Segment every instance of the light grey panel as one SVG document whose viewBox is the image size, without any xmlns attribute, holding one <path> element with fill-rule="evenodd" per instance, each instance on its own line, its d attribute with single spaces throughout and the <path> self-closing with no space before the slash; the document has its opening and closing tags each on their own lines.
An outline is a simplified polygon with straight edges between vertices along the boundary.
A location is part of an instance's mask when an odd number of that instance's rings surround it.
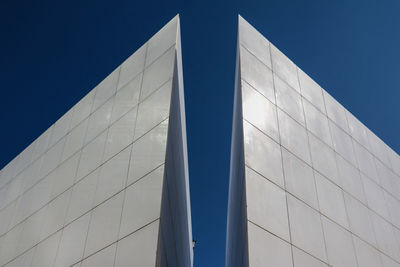
<svg viewBox="0 0 400 267">
<path fill-rule="evenodd" d="M 81 264 L 80 266 L 83 267 L 106 267 L 113 266 L 114 262 L 115 255 L 116 249 L 116 244 L 114 244 L 110 246 L 85 259 Z"/>
<path fill-rule="evenodd" d="M 38 245 L 35 249 L 34 255 L 31 267 L 50 267 L 54 266 L 57 250 L 61 236 L 61 231 L 59 231 L 48 238 L 39 244 Z"/>
<path fill-rule="evenodd" d="M 118 67 L 101 82 L 95 87 L 94 104 L 93 102 L 92 112 L 99 108 L 101 106 L 116 92 L 118 80 L 120 72 L 120 68 Z"/>
<path fill-rule="evenodd" d="M 78 169 L 77 171 L 77 175 L 76 179 L 79 180 L 100 166 L 103 155 L 105 143 L 107 138 L 107 130 L 99 135 L 82 149 L 82 151 Z"/>
<path fill-rule="evenodd" d="M 168 120 L 164 121 L 145 135 L 143 136 L 134 143 L 132 149 L 132 154 L 128 178 L 128 185 L 135 181 L 139 179 L 154 169 L 159 166 L 165 161 L 166 141 L 167 134 Z"/>
<path fill-rule="evenodd" d="M 95 206 L 117 193 L 124 188 L 126 184 L 129 162 L 131 150 L 131 146 L 129 146 L 100 167 L 94 203 Z"/>
<path fill-rule="evenodd" d="M 379 251 L 374 248 L 367 243 L 363 241 L 357 237 L 353 235 L 353 240 L 356 253 L 359 266 L 367 267 L 371 267 L 382 266 L 381 260 L 380 258 Z"/>
<path fill-rule="evenodd" d="M 357 262 L 353 244 L 351 234 L 343 228 L 328 219 L 322 216 L 322 221 L 324 230 L 324 234 L 326 242 L 329 264 L 336 267 L 340 267 L 357 266 Z"/>
<path fill-rule="evenodd" d="M 345 108 L 339 103 L 330 95 L 325 91 L 323 91 L 324 98 L 326 106 L 327 114 L 328 117 L 337 125 L 348 134 L 350 131 L 348 126 Z"/>
<path fill-rule="evenodd" d="M 324 261 L 328 260 L 327 259 L 326 255 L 324 238 L 320 216 L 318 212 L 314 210 L 295 198 L 289 195 L 288 200 L 289 218 L 290 224 L 291 240 L 293 244 L 303 249 L 307 252 L 316 257 Z"/>
<path fill-rule="evenodd" d="M 270 45 L 267 39 L 262 36 L 258 31 L 249 24 L 242 18 L 239 15 L 239 21 L 238 25 L 239 29 L 238 31 L 239 43 L 241 44 L 261 61 L 267 66 L 272 69 L 270 49 Z"/>
<path fill-rule="evenodd" d="M 103 161 L 107 160 L 111 157 L 118 153 L 127 146 L 133 142 L 133 136 L 135 128 L 135 123 L 137 115 L 137 108 L 135 107 L 118 120 L 109 128 L 104 152 Z"/>
<path fill-rule="evenodd" d="M 173 66 L 175 58 L 175 47 L 172 47 L 164 54 L 144 70 L 143 81 L 141 91 L 140 100 L 144 100 L 148 96 L 157 89 L 161 87 L 167 81 L 172 78 L 173 72 Z"/>
<path fill-rule="evenodd" d="M 343 191 L 336 185 L 321 175 L 315 172 L 316 185 L 317 189 L 320 211 L 332 220 L 344 227 L 348 229 L 349 227 L 343 195 Z"/>
<path fill-rule="evenodd" d="M 316 107 L 323 113 L 325 113 L 325 108 L 323 96 L 322 92 L 322 88 L 313 80 L 306 74 L 300 69 L 298 67 L 298 74 L 301 88 L 301 92 L 302 96 L 310 102 Z"/>
<path fill-rule="evenodd" d="M 276 93 L 277 105 L 284 111 L 288 114 L 298 122 L 304 126 L 305 126 L 305 122 L 302 102 L 301 95 L 284 82 L 274 73 L 274 82 Z"/>
<path fill-rule="evenodd" d="M 293 255 L 294 267 L 327 267 L 328 265 L 322 262 L 308 254 L 302 251 L 295 247 L 292 247 Z"/>
<path fill-rule="evenodd" d="M 281 138 L 281 145 L 288 149 L 292 153 L 307 163 L 311 164 L 310 152 L 309 150 L 308 135 L 306 129 L 304 128 L 294 120 L 286 114 L 279 109 L 278 110 L 279 129 Z"/>
<path fill-rule="evenodd" d="M 119 229 L 124 192 L 122 192 L 102 204 L 94 209 L 92 213 L 85 248 L 84 255 L 85 257 L 93 253 L 110 244 L 118 239 L 118 231 Z"/>
<path fill-rule="evenodd" d="M 339 154 L 348 161 L 354 166 L 357 166 L 357 164 L 353 148 L 351 137 L 345 132 L 334 124 L 334 123 L 331 122 L 329 123 L 332 136 L 333 146 L 336 152 Z"/>
<path fill-rule="evenodd" d="M 281 153 L 280 146 L 267 136 L 245 121 L 243 124 L 244 138 L 245 156 L 245 160 L 246 164 L 265 177 L 283 187 L 283 177 L 282 168 Z"/>
<path fill-rule="evenodd" d="M 286 195 L 284 190 L 273 184 L 265 178 L 259 175 L 250 169 L 246 167 L 246 190 L 252 193 L 247 195 L 247 216 L 250 221 L 266 230 L 271 232 L 288 241 L 290 240 L 289 233 L 289 225 L 287 215 Z"/>
<path fill-rule="evenodd" d="M 83 255 L 88 228 L 90 219 L 90 214 L 86 214 L 85 216 L 81 217 L 64 228 L 62 232 L 62 235 L 56 258 L 55 265 L 53 266 L 70 266 L 74 263 L 80 261 Z"/>
<path fill-rule="evenodd" d="M 142 74 L 137 76 L 137 77 L 130 81 L 117 92 L 114 101 L 112 113 L 111 118 L 111 123 L 116 121 L 138 104 L 139 100 L 140 90 L 142 79 Z"/>
<path fill-rule="evenodd" d="M 119 236 L 121 238 L 139 229 L 149 223 L 159 218 L 161 210 L 161 197 L 164 167 L 162 166 L 147 175 L 126 189 L 124 208 L 123 207 L 122 218 L 120 229 Z"/>
<path fill-rule="evenodd" d="M 274 73 L 275 73 L 284 81 L 297 91 L 300 92 L 299 80 L 298 77 L 296 65 L 288 58 L 278 49 L 273 45 L 271 43 L 270 48 L 271 46 L 272 64 Z"/>
<path fill-rule="evenodd" d="M 347 212 L 349 220 L 350 230 L 361 238 L 365 241 L 374 246 L 376 246 L 376 241 L 372 223 L 371 221 L 369 209 L 360 202 L 349 195 L 345 193 L 344 196 L 346 207 Z"/>
<path fill-rule="evenodd" d="M 89 119 L 87 131 L 85 138 L 85 144 L 86 144 L 91 141 L 108 127 L 110 121 L 112 109 L 113 101 L 113 99 L 109 99 L 109 100 L 92 114 L 89 117 Z"/>
<path fill-rule="evenodd" d="M 147 48 L 147 43 L 141 47 L 126 60 L 121 65 L 120 75 L 118 85 L 118 89 L 119 91 L 123 87 L 129 82 L 137 77 L 137 75 L 141 73 L 142 72 L 144 68 L 146 52 Z"/>
<path fill-rule="evenodd" d="M 249 254 L 249 266 L 261 267 L 262 266 L 287 267 L 293 267 L 292 263 L 291 248 L 290 244 L 275 236 L 255 225 L 249 222 L 248 224 Z"/>
<path fill-rule="evenodd" d="M 84 214 L 92 208 L 93 208 L 94 198 L 96 191 L 99 173 L 99 169 L 91 173 L 83 179 L 74 185 L 72 189 L 72 193 L 66 218 L 66 223 L 68 223 Z"/>
<path fill-rule="evenodd" d="M 279 142 L 279 137 L 276 106 L 266 98 L 246 83 L 242 83 L 243 118 L 272 138 L 277 142 Z"/>
<path fill-rule="evenodd" d="M 312 168 L 285 149 L 282 149 L 282 155 L 284 171 L 285 180 L 285 184 L 286 190 L 306 203 L 318 211 L 318 202 L 314 176 Z"/>
<path fill-rule="evenodd" d="M 272 71 L 257 58 L 249 52 L 244 48 L 240 46 L 240 61 L 241 79 L 242 79 L 258 91 L 272 102 L 275 103 L 275 99 L 274 92 Z"/>
<path fill-rule="evenodd" d="M 314 169 L 321 173 L 332 181 L 339 186 L 341 184 L 339 178 L 337 169 L 335 152 L 332 149 L 317 138 L 310 134 L 309 136 L 311 155 Z"/>
<path fill-rule="evenodd" d="M 125 238 L 120 240 L 117 244 L 117 249 L 114 267 L 137 266 L 155 266 L 156 261 L 157 243 L 159 227 L 159 220 L 152 223 L 133 233 Z"/>
<path fill-rule="evenodd" d="M 327 117 L 311 104 L 306 100 L 303 99 L 303 102 L 307 128 L 310 131 L 316 136 L 328 145 L 332 147 L 332 141 L 329 126 Z"/>
<path fill-rule="evenodd" d="M 171 93 L 172 80 L 169 80 L 156 91 L 143 101 L 139 104 L 138 111 L 137 120 L 135 129 L 134 140 L 140 137 L 164 120 L 169 116 Z"/>
</svg>

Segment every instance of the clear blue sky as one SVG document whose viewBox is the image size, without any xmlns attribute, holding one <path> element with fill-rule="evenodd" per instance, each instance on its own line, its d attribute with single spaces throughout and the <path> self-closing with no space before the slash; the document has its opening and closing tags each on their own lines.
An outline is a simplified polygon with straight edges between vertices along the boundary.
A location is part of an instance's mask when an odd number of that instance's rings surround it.
<svg viewBox="0 0 400 267">
<path fill-rule="evenodd" d="M 255 27 L 390 146 L 400 152 L 400 85 L 400 1 L 291 1 L 283 0 L 254 2 L 250 1 L 143 1 L 17 1 L 3 0 L 0 5 L 1 52 L 0 71 L 1 84 L 0 111 L 1 128 L 0 135 L 0 169 L 28 145 L 177 13 L 181 14 L 183 57 L 193 228 L 194 238 L 198 241 L 195 250 L 195 266 L 224 266 L 228 180 L 236 42 L 237 16 L 238 12 Z"/>
</svg>

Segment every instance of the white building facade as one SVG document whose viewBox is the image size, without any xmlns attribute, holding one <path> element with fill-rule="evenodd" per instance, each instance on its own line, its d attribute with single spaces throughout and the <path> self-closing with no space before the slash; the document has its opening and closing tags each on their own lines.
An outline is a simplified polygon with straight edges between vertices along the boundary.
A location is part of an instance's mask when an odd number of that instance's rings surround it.
<svg viewBox="0 0 400 267">
<path fill-rule="evenodd" d="M 193 259 L 184 101 L 179 15 L 172 20 L 65 114 L 0 172 L 0 266 L 30 266 L 34 267 L 55 266 L 192 266 Z"/>
<path fill-rule="evenodd" d="M 372 267 L 376 266 L 391 267 L 400 266 L 400 157 L 272 44 L 243 19 L 239 16 L 234 113 L 232 136 L 226 258 L 226 266 L 321 267 Z"/>
</svg>

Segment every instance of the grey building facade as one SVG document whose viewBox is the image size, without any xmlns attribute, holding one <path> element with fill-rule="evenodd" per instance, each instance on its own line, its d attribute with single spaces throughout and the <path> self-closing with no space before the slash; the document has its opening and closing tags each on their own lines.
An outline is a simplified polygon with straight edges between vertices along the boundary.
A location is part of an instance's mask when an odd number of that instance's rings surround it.
<svg viewBox="0 0 400 267">
<path fill-rule="evenodd" d="M 234 109 L 233 120 L 227 232 L 226 266 L 323 267 L 371 267 L 378 266 L 391 267 L 400 266 L 400 157 L 330 95 L 241 17 L 239 17 Z"/>
<path fill-rule="evenodd" d="M 182 65 L 179 15 L 164 27 L 48 129 L 0 172 L 0 266 L 30 266 L 34 267 L 61 266 L 193 266 L 191 222 Z"/>
</svg>

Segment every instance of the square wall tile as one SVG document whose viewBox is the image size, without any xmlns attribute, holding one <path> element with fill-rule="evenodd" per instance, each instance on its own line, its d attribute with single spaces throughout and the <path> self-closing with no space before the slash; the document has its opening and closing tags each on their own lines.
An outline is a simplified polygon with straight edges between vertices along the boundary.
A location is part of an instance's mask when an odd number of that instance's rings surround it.
<svg viewBox="0 0 400 267">
<path fill-rule="evenodd" d="M 359 266 L 367 267 L 371 267 L 382 266 L 382 263 L 380 257 L 379 251 L 374 248 L 367 243 L 363 241 L 357 237 L 353 235 L 353 240 Z"/>
<path fill-rule="evenodd" d="M 134 142 L 132 149 L 132 153 L 128 177 L 128 185 L 139 179 L 160 165 L 165 162 L 166 144 L 167 136 L 168 120 L 166 120 L 160 124 L 145 135 L 140 138 Z"/>
<path fill-rule="evenodd" d="M 300 89 L 296 65 L 278 49 L 274 46 L 271 43 L 270 48 L 271 50 L 273 71 L 284 81 L 297 91 L 300 92 Z"/>
<path fill-rule="evenodd" d="M 303 103 L 306 121 L 307 127 L 307 129 L 320 139 L 327 144 L 327 145 L 332 146 L 332 141 L 327 117 L 311 104 L 307 101 L 303 99 Z"/>
<path fill-rule="evenodd" d="M 116 249 L 116 244 L 114 244 L 110 246 L 85 259 L 81 264 L 80 267 L 106 267 L 113 266 L 114 262 L 115 255 Z"/>
<path fill-rule="evenodd" d="M 146 59 L 146 67 L 148 66 L 167 51 L 168 49 L 176 43 L 177 32 L 179 20 L 176 16 L 174 19 L 173 19 L 153 36 L 148 42 L 148 45 Z"/>
<path fill-rule="evenodd" d="M 52 235 L 48 238 L 42 242 L 38 244 L 35 250 L 33 258 L 31 267 L 47 267 L 54 266 L 55 259 L 61 236 L 61 231 L 58 231 L 58 232 Z"/>
<path fill-rule="evenodd" d="M 95 91 L 93 107 L 92 108 L 92 112 L 94 111 L 106 102 L 110 97 L 114 95 L 116 91 L 120 72 L 120 67 L 118 67 L 101 82 L 93 89 Z"/>
<path fill-rule="evenodd" d="M 276 99 L 278 107 L 280 108 L 305 127 L 305 121 L 301 95 L 284 82 L 275 74 L 273 74 L 276 93 Z"/>
<path fill-rule="evenodd" d="M 254 28 L 243 19 L 239 15 L 239 42 L 248 50 L 267 66 L 272 69 L 271 60 L 270 49 L 270 45 L 269 41 L 265 38 Z"/>
<path fill-rule="evenodd" d="M 247 84 L 243 82 L 242 86 L 243 118 L 252 124 L 279 143 L 279 137 L 276 106 L 266 98 Z"/>
<path fill-rule="evenodd" d="M 323 90 L 324 99 L 326 104 L 327 116 L 337 125 L 343 130 L 347 133 L 351 133 L 348 126 L 345 108 L 330 95 L 325 91 Z"/>
<path fill-rule="evenodd" d="M 121 215 L 124 192 L 122 192 L 107 201 L 94 209 L 92 212 L 88 235 L 87 237 L 85 249 L 84 256 L 85 257 L 99 250 L 116 241 L 117 241 Z"/>
<path fill-rule="evenodd" d="M 304 128 L 294 120 L 278 108 L 279 129 L 281 138 L 281 145 L 288 149 L 291 152 L 300 158 L 307 163 L 311 164 L 310 152 L 309 150 L 308 135 L 306 129 Z"/>
<path fill-rule="evenodd" d="M 89 143 L 91 141 L 107 128 L 109 125 L 112 109 L 113 103 L 113 99 L 108 100 L 108 101 L 92 114 L 90 115 L 89 120 L 87 132 L 85 138 L 85 144 Z"/>
<path fill-rule="evenodd" d="M 241 79 L 245 81 L 272 102 L 275 103 L 275 97 L 274 92 L 272 71 L 257 58 L 241 46 L 240 49 L 240 61 L 241 75 Z"/>
<path fill-rule="evenodd" d="M 145 69 L 143 77 L 143 81 L 141 90 L 140 101 L 144 100 L 147 97 L 153 92 L 159 88 L 165 83 L 172 78 L 173 74 L 173 68 L 175 60 L 175 47 L 172 47 L 164 54 L 153 63 Z"/>
<path fill-rule="evenodd" d="M 313 165 L 314 168 L 332 181 L 339 186 L 341 184 L 339 179 L 337 167 L 336 162 L 336 157 L 335 153 L 331 148 L 315 137 L 311 134 L 309 134 L 309 138 L 311 154 Z"/>
<path fill-rule="evenodd" d="M 93 208 L 94 198 L 96 191 L 98 180 L 99 168 L 81 180 L 73 186 L 71 198 L 65 222 L 69 223 L 73 220 L 79 217 Z"/>
<path fill-rule="evenodd" d="M 340 188 L 321 175 L 319 173 L 315 172 L 316 185 L 317 189 L 320 211 L 329 218 L 342 226 L 348 230 L 349 227 L 346 210 L 344 201 L 343 192 Z"/>
<path fill-rule="evenodd" d="M 370 213 L 369 209 L 360 202 L 349 195 L 345 193 L 344 196 L 350 226 L 350 230 L 372 246 L 376 246 L 376 241 L 372 223 L 370 217 Z"/>
<path fill-rule="evenodd" d="M 157 220 L 126 237 L 118 241 L 115 262 L 114 267 L 136 266 L 155 266 L 157 253 L 157 243 L 159 236 L 159 221 Z"/>
<path fill-rule="evenodd" d="M 316 211 L 295 198 L 289 195 L 288 196 L 288 204 L 290 227 L 291 236 L 293 244 L 314 256 L 324 261 L 328 260 L 327 259 L 326 255 L 324 238 L 320 216 L 320 214 Z"/>
<path fill-rule="evenodd" d="M 357 163 L 354 151 L 351 137 L 348 134 L 331 122 L 329 122 L 331 132 L 332 136 L 334 150 L 354 166 L 357 166 Z"/>
<path fill-rule="evenodd" d="M 90 218 L 90 214 L 86 214 L 70 224 L 62 230 L 62 235 L 56 258 L 55 265 L 53 266 L 70 266 L 76 262 L 82 259 Z"/>
<path fill-rule="evenodd" d="M 336 267 L 341 267 L 358 266 L 357 263 L 356 256 L 353 245 L 352 237 L 350 233 L 343 228 L 326 218 L 322 216 L 322 220 L 327 249 L 329 264 Z"/>
<path fill-rule="evenodd" d="M 308 254 L 297 248 L 293 246 L 292 247 L 293 255 L 294 267 L 328 267 L 328 265 Z"/>
<path fill-rule="evenodd" d="M 162 166 L 155 170 L 127 188 L 126 191 L 120 231 L 119 236 L 121 238 L 139 229 L 149 223 L 161 217 L 161 206 L 162 188 L 164 179 L 164 167 Z"/>
<path fill-rule="evenodd" d="M 144 68 L 146 52 L 147 48 L 147 43 L 141 47 L 125 61 L 125 62 L 121 64 L 121 68 L 120 73 L 118 84 L 118 90 L 120 89 L 142 72 Z"/>
<path fill-rule="evenodd" d="M 270 138 L 254 127 L 245 121 L 243 122 L 244 138 L 245 163 L 257 172 L 264 176 L 266 178 L 283 187 L 284 186 L 283 177 L 281 154 L 281 150 L 279 145 Z"/>
<path fill-rule="evenodd" d="M 339 185 L 348 193 L 363 203 L 367 204 L 363 186 L 362 184 L 361 175 L 358 169 L 352 165 L 346 160 L 337 154 L 336 155 L 336 160 L 338 168 L 339 178 Z"/>
<path fill-rule="evenodd" d="M 272 183 L 249 168 L 246 168 L 246 188 L 247 218 L 253 223 L 271 232 L 288 241 L 290 241 L 289 228 L 287 213 L 286 195 L 285 191 Z"/>
<path fill-rule="evenodd" d="M 120 118 L 133 108 L 133 107 L 137 105 L 139 101 L 140 89 L 142 78 L 142 73 L 135 78 L 129 82 L 119 90 L 116 94 L 112 111 L 111 120 L 111 124 Z"/>
<path fill-rule="evenodd" d="M 76 180 L 79 180 L 87 175 L 94 170 L 100 166 L 102 159 L 104 151 L 105 144 L 107 137 L 107 130 L 99 135 L 91 142 L 85 147 L 84 147 L 82 151 L 78 169 L 77 174 Z"/>
<path fill-rule="evenodd" d="M 171 97 L 172 84 L 172 80 L 170 80 L 163 85 L 142 102 L 139 105 L 134 137 L 135 140 L 140 137 L 144 134 L 149 131 L 169 116 Z"/>
<path fill-rule="evenodd" d="M 291 248 L 290 244 L 249 222 L 248 223 L 248 235 L 249 245 L 248 250 L 249 256 L 249 266 L 261 267 L 262 266 L 287 267 L 293 267 L 292 261 Z"/>
<path fill-rule="evenodd" d="M 109 129 L 103 158 L 103 162 L 107 160 L 111 157 L 118 153 L 123 149 L 133 142 L 135 124 L 137 113 L 137 109 L 136 107 L 130 111 L 112 125 Z"/>
<path fill-rule="evenodd" d="M 82 121 L 88 117 L 91 112 L 93 104 L 95 91 L 93 90 L 92 90 L 77 103 L 73 108 L 73 113 L 70 128 L 71 130 L 81 123 Z"/>
<path fill-rule="evenodd" d="M 314 176 L 312 168 L 302 161 L 285 149 L 282 149 L 283 164 L 285 181 L 285 187 L 287 191 L 299 198 L 306 203 L 315 209 L 319 211 L 317 195 Z"/>
<path fill-rule="evenodd" d="M 310 102 L 316 107 L 317 107 L 320 112 L 325 113 L 325 107 L 322 88 L 312 79 L 305 73 L 300 69 L 298 67 L 298 73 L 302 96 Z"/>
</svg>

